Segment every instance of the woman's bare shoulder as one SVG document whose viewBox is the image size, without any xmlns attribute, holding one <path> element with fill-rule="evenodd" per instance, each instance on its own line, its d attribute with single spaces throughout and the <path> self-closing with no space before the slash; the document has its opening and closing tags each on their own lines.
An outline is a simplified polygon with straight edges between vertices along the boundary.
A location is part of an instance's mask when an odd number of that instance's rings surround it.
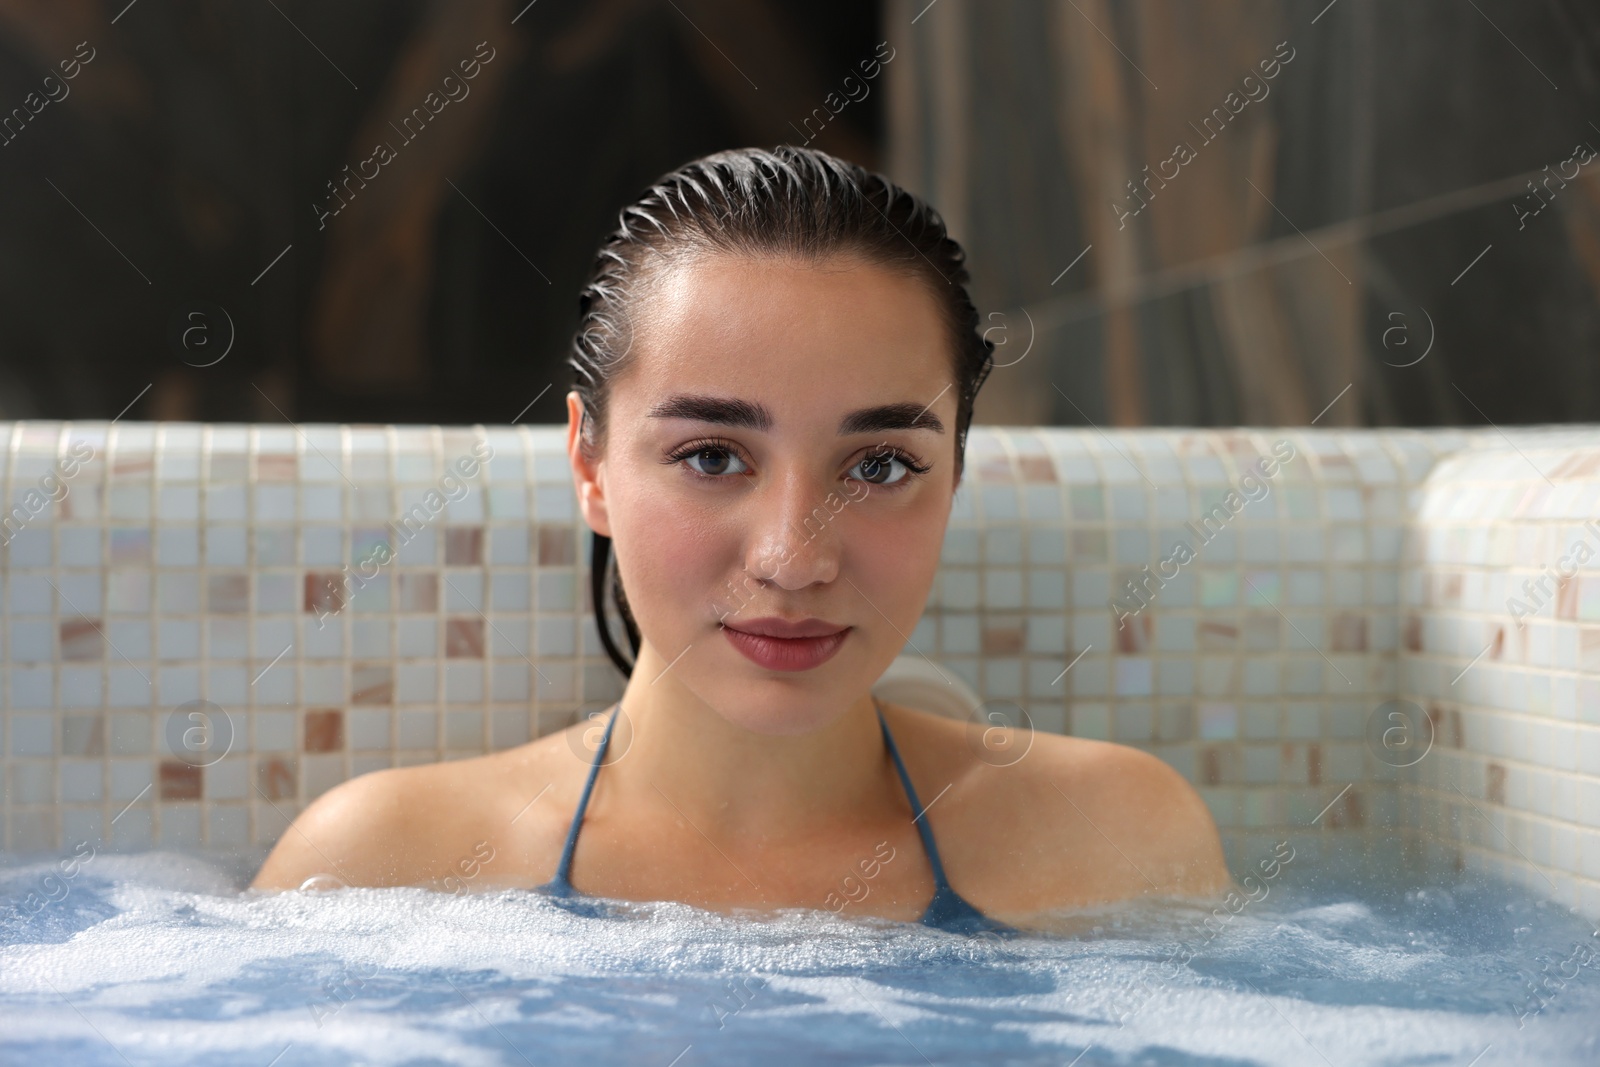
<svg viewBox="0 0 1600 1067">
<path fill-rule="evenodd" d="M 1012 801 L 1023 800 L 1037 815 L 1026 828 L 1058 851 L 1061 861 L 1077 873 L 1083 897 L 1114 900 L 1132 896 L 1207 896 L 1226 889 L 1230 879 L 1215 821 L 1195 787 L 1161 758 L 1128 745 L 1058 734 L 1036 734 L 1027 760 L 1021 760 Z"/>
<path fill-rule="evenodd" d="M 566 774 L 565 744 L 557 734 L 515 748 L 476 757 L 374 771 L 345 781 L 314 800 L 282 834 L 251 886 L 255 888 L 296 888 L 314 875 L 327 874 L 350 886 L 420 885 L 446 876 L 465 843 L 478 840 L 486 829 L 509 826 L 524 806 Z"/>
<path fill-rule="evenodd" d="M 929 783 L 952 783 L 942 822 L 959 837 L 951 846 L 981 871 L 1007 871 L 1004 894 L 1013 905 L 1029 897 L 1039 909 L 1143 895 L 1212 894 L 1230 884 L 1215 824 L 1202 798 L 1178 772 L 1157 757 L 1129 746 L 1035 730 L 998 730 L 904 709 L 892 725 L 907 722 Z"/>
</svg>

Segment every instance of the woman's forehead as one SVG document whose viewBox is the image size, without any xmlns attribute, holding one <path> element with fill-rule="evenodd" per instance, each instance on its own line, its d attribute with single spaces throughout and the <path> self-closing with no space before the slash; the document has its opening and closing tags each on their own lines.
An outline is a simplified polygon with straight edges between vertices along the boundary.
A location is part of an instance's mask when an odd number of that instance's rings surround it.
<svg viewBox="0 0 1600 1067">
<path fill-rule="evenodd" d="M 790 258 L 748 259 L 717 255 L 677 267 L 652 288 L 635 341 L 629 384 L 640 406 L 651 407 L 672 394 L 758 396 L 772 410 L 788 407 L 860 408 L 864 403 L 916 402 L 930 405 L 953 378 L 949 336 L 934 299 L 921 281 L 857 259 L 836 258 L 813 263 Z"/>
</svg>

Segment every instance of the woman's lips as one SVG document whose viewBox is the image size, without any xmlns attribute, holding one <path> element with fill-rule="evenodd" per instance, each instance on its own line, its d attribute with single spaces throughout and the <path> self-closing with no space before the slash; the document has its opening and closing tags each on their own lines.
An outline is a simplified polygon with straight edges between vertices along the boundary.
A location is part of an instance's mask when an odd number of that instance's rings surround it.
<svg viewBox="0 0 1600 1067">
<path fill-rule="evenodd" d="M 842 645 L 851 630 L 847 627 L 830 634 L 802 637 L 782 637 L 747 632 L 724 624 L 721 630 L 735 649 L 758 666 L 771 670 L 788 671 L 802 671 L 815 668 L 830 659 Z"/>
</svg>

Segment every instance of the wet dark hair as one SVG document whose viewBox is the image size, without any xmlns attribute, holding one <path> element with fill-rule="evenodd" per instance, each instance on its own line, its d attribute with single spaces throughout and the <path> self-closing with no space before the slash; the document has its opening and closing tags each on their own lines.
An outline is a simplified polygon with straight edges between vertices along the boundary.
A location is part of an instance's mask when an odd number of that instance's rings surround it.
<svg viewBox="0 0 1600 1067">
<path fill-rule="evenodd" d="M 993 347 L 978 331 L 979 315 L 968 293 L 965 254 L 933 207 L 882 175 L 810 148 L 782 146 L 771 150 L 750 148 L 714 153 L 664 175 L 619 213 L 619 227 L 602 242 L 591 275 L 579 298 L 580 317 L 569 360 L 576 372 L 575 388 L 585 408 L 581 447 L 595 455 L 604 445 L 609 383 L 626 368 L 632 347 L 635 304 L 649 295 L 652 282 L 673 265 L 709 255 L 813 259 L 849 255 L 923 281 L 939 306 L 947 328 L 958 394 L 955 453 L 959 477 L 975 396 L 991 368 Z M 606 619 L 606 591 L 609 584 L 635 660 L 642 642 L 615 571 L 609 537 L 593 535 L 590 586 L 599 637 L 610 659 L 627 676 L 634 665 L 619 649 Z"/>
</svg>

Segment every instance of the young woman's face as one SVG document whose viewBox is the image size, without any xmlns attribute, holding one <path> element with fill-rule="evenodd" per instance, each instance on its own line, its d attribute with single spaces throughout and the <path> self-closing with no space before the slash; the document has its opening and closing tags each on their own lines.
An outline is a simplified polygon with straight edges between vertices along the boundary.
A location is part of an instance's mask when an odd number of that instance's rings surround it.
<svg viewBox="0 0 1600 1067">
<path fill-rule="evenodd" d="M 611 383 L 604 450 L 592 469 L 574 458 L 585 515 L 595 531 L 610 536 L 632 614 L 669 677 L 732 722 L 768 734 L 802 734 L 830 721 L 870 686 L 905 645 L 931 588 L 954 493 L 957 395 L 948 336 L 934 299 L 918 281 L 850 257 L 815 262 L 718 256 L 673 269 L 645 303 L 627 369 Z"/>
</svg>

